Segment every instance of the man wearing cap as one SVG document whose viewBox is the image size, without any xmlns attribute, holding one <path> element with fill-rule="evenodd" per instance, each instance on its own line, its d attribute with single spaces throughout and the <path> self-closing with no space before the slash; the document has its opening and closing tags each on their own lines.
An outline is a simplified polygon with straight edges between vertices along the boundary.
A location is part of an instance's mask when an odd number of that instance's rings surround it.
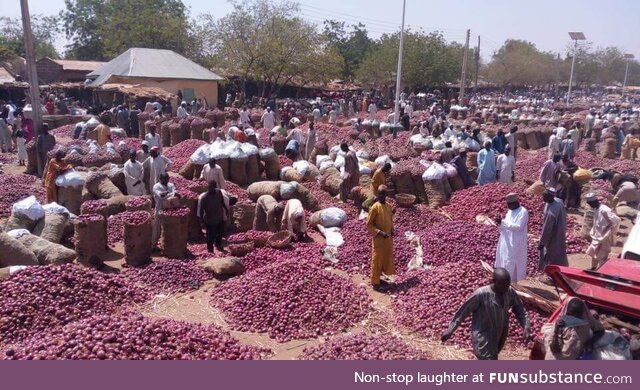
<svg viewBox="0 0 640 390">
<path fill-rule="evenodd" d="M 498 182 L 503 183 L 510 185 L 513 185 L 515 178 L 515 160 L 511 153 L 511 149 L 509 145 L 505 146 L 504 153 L 498 156 L 496 165 Z"/>
<path fill-rule="evenodd" d="M 146 189 L 144 185 L 144 169 L 142 164 L 137 159 L 137 153 L 133 151 L 130 154 L 130 159 L 124 164 L 123 171 L 125 178 L 125 182 L 127 191 L 127 195 L 141 196 L 146 194 Z"/>
<path fill-rule="evenodd" d="M 199 179 L 204 179 L 208 183 L 215 181 L 218 189 L 222 190 L 226 190 L 226 185 L 222 169 L 217 163 L 216 158 L 210 158 L 208 164 L 204 165 Z"/>
<path fill-rule="evenodd" d="M 162 144 L 161 140 L 160 135 L 156 133 L 156 124 L 154 123 L 149 126 L 149 133 L 145 135 L 145 139 L 144 139 L 147 143 L 150 149 L 152 149 L 156 146 L 159 150 L 159 153 L 162 153 Z"/>
<path fill-rule="evenodd" d="M 561 167 L 560 165 L 561 155 L 555 154 L 552 159 L 546 161 L 543 165 L 540 173 L 539 180 L 544 184 L 545 188 L 557 188 L 557 174 Z"/>
<path fill-rule="evenodd" d="M 592 265 L 591 269 L 594 270 L 605 263 L 611 251 L 611 247 L 614 243 L 615 235 L 621 221 L 619 217 L 607 206 L 600 203 L 595 194 L 591 193 L 586 195 L 586 200 L 589 206 L 594 210 L 593 225 L 590 234 L 591 242 L 586 252 L 592 259 Z"/>
<path fill-rule="evenodd" d="M 270 107 L 266 107 L 266 109 L 263 114 L 261 118 L 262 124 L 263 122 L 263 127 L 270 130 L 274 128 L 275 126 L 275 117 Z"/>
<path fill-rule="evenodd" d="M 187 105 L 186 101 L 182 101 L 180 105 L 177 109 L 176 115 L 179 119 L 183 119 L 187 117 L 188 116 Z"/>
<path fill-rule="evenodd" d="M 149 184 L 151 188 L 158 182 L 161 174 L 165 173 L 171 169 L 172 164 L 171 160 L 160 154 L 160 149 L 156 146 L 152 147 L 150 152 L 149 167 Z"/>
<path fill-rule="evenodd" d="M 566 251 L 566 225 L 567 215 L 565 207 L 561 200 L 556 197 L 557 191 L 553 188 L 549 188 L 543 192 L 543 199 L 546 204 L 543 215 L 543 222 L 542 231 L 538 247 L 540 254 L 539 265 L 538 267 L 540 271 L 544 270 L 547 264 L 552 264 L 564 266 L 568 266 L 568 261 Z"/>
<path fill-rule="evenodd" d="M 377 190 L 377 201 L 370 207 L 367 222 L 367 228 L 372 237 L 371 281 L 374 290 L 380 292 L 385 291 L 388 283 L 381 280 L 381 274 L 391 276 L 395 274 L 395 268 L 393 250 L 393 233 L 394 233 L 391 207 L 386 203 L 387 189 L 386 185 L 380 185 Z"/>
<path fill-rule="evenodd" d="M 500 236 L 497 247 L 495 268 L 504 268 L 509 272 L 512 282 L 515 283 L 526 278 L 527 264 L 527 257 L 528 221 L 529 215 L 528 210 L 520 205 L 518 195 L 514 193 L 510 193 L 505 198 L 507 204 L 508 210 L 505 217 L 497 217 L 496 220 L 500 230 Z"/>
<path fill-rule="evenodd" d="M 548 149 L 548 153 L 549 159 L 552 159 L 554 155 L 559 154 L 560 154 L 560 148 L 561 142 L 562 140 L 558 134 L 556 134 L 557 129 L 554 129 L 552 134 L 549 139 Z"/>
<path fill-rule="evenodd" d="M 303 205 L 298 199 L 291 199 L 287 201 L 284 211 L 281 224 L 282 230 L 287 230 L 294 239 L 299 240 L 303 239 L 307 237 L 307 230 Z"/>
<path fill-rule="evenodd" d="M 517 143 L 515 138 L 515 134 L 518 130 L 518 126 L 513 126 L 510 130 L 510 132 L 505 135 L 506 140 L 508 145 L 511 149 L 511 155 L 513 156 L 514 160 L 517 159 Z"/>
<path fill-rule="evenodd" d="M 149 151 L 149 145 L 147 141 L 142 141 L 141 145 L 141 149 L 136 152 L 137 156 L 137 161 L 143 163 L 150 156 Z"/>
<path fill-rule="evenodd" d="M 496 158 L 494 150 L 492 149 L 492 145 L 491 141 L 486 141 L 483 149 L 479 151 L 477 157 L 478 173 L 478 177 L 477 181 L 478 185 L 483 185 L 491 183 L 496 181 L 497 172 L 496 165 Z"/>
</svg>

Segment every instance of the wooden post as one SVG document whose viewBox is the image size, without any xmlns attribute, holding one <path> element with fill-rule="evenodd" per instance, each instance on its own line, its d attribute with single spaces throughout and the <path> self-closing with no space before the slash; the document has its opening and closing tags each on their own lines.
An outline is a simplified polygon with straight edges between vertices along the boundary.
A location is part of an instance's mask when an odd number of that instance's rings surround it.
<svg viewBox="0 0 640 390">
<path fill-rule="evenodd" d="M 28 4 L 28 0 L 20 0 L 21 7 L 26 58 L 26 74 L 30 89 L 29 98 L 32 109 L 32 118 L 34 125 L 34 129 L 37 133 L 41 133 L 42 129 L 42 115 L 40 99 L 40 94 L 37 71 L 33 35 L 32 31 Z"/>
<path fill-rule="evenodd" d="M 470 34 L 470 29 L 468 29 L 466 36 L 466 41 L 463 59 L 462 70 L 462 74 L 459 95 L 458 102 L 459 106 L 462 102 L 464 96 L 464 92 L 466 81 L 466 71 L 468 59 L 469 46 Z"/>
</svg>

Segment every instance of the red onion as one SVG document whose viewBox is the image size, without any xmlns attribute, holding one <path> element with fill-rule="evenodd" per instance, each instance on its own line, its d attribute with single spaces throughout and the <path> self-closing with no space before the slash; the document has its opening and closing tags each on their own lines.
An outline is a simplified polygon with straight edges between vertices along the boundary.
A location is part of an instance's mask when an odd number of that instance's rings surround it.
<svg viewBox="0 0 640 390">
<path fill-rule="evenodd" d="M 168 158 L 173 162 L 171 171 L 177 173 L 187 163 L 191 156 L 198 148 L 206 143 L 205 141 L 194 139 L 187 139 L 169 148 L 165 148 L 164 155 Z M 188 122 L 186 126 L 189 126 Z"/>
<path fill-rule="evenodd" d="M 304 360 L 431 360 L 430 356 L 425 352 L 408 345 L 400 339 L 390 335 L 377 335 L 373 336 L 362 334 L 357 334 L 333 338 L 317 346 L 309 348 L 305 348 L 300 358 Z"/>
<path fill-rule="evenodd" d="M 143 285 L 147 289 L 156 293 L 164 293 L 169 294 L 173 293 L 186 292 L 198 289 L 206 280 L 211 280 L 213 276 L 200 267 L 196 266 L 193 262 L 188 262 L 177 260 L 164 259 L 164 260 L 155 261 L 144 268 L 131 268 L 126 270 L 123 275 L 130 283 Z"/>
<path fill-rule="evenodd" d="M 14 203 L 19 201 L 34 194 L 39 202 L 44 203 L 45 199 L 45 191 L 41 186 L 37 185 L 35 176 L 22 174 L 7 174 L 0 171 L 0 218 L 7 217 L 11 214 L 12 207 Z"/>
<path fill-rule="evenodd" d="M 160 215 L 178 217 L 187 217 L 190 211 L 189 208 L 184 207 L 180 207 L 180 208 L 167 209 L 160 211 Z"/>
</svg>

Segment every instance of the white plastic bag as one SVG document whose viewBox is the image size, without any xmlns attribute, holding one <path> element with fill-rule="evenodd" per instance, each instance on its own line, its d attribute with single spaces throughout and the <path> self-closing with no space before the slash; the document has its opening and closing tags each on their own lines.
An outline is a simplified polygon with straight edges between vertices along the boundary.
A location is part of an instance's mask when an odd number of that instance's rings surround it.
<svg viewBox="0 0 640 390">
<path fill-rule="evenodd" d="M 359 173 L 362 175 L 370 175 L 374 172 L 373 171 L 369 166 L 361 164 L 359 164 Z"/>
<path fill-rule="evenodd" d="M 42 206 L 33 195 L 15 203 L 12 208 L 12 213 L 24 215 L 32 221 L 36 221 L 44 217 L 45 212 Z"/>
<path fill-rule="evenodd" d="M 258 154 L 258 148 L 254 145 L 250 143 L 242 143 L 241 146 L 242 151 L 248 156 L 253 156 Z"/>
<path fill-rule="evenodd" d="M 19 239 L 21 236 L 32 234 L 26 229 L 15 229 L 7 232 L 8 235 L 15 239 Z"/>
<path fill-rule="evenodd" d="M 338 155 L 335 160 L 334 165 L 336 168 L 340 169 L 344 167 L 345 163 L 345 159 L 343 155 Z"/>
<path fill-rule="evenodd" d="M 593 356 L 594 360 L 632 360 L 632 356 L 630 350 L 630 343 L 620 333 L 613 331 L 609 331 L 607 330 L 603 336 L 594 343 L 593 348 Z"/>
<path fill-rule="evenodd" d="M 360 150 L 356 152 L 356 156 L 360 159 L 364 159 L 367 160 L 369 159 L 369 155 L 367 151 L 363 149 Z"/>
<path fill-rule="evenodd" d="M 94 117 L 91 117 L 86 123 L 86 127 L 91 129 L 97 127 L 100 123 L 100 121 Z"/>
<path fill-rule="evenodd" d="M 309 170 L 310 168 L 310 163 L 304 160 L 299 160 L 301 161 L 297 161 L 292 164 L 293 167 L 300 175 L 305 176 Z"/>
<path fill-rule="evenodd" d="M 320 174 L 324 173 L 326 170 L 327 169 L 331 167 L 334 167 L 334 162 L 330 160 L 326 161 L 325 161 L 320 164 L 319 171 Z"/>
<path fill-rule="evenodd" d="M 377 157 L 375 160 L 376 168 L 379 169 L 383 167 L 386 163 L 391 163 L 392 161 L 388 155 L 384 155 Z"/>
<path fill-rule="evenodd" d="M 81 174 L 74 170 L 69 170 L 63 174 L 58 176 L 55 182 L 56 186 L 65 188 L 72 187 L 82 187 L 85 183 L 85 177 Z"/>
<path fill-rule="evenodd" d="M 276 154 L 274 150 L 275 149 L 270 148 L 266 147 L 268 148 L 264 148 L 259 151 L 260 158 L 264 160 L 272 157 Z"/>
<path fill-rule="evenodd" d="M 326 228 L 321 225 L 317 225 L 319 230 L 325 237 L 327 247 L 340 247 L 344 242 L 343 236 L 341 234 L 339 228 L 335 227 Z"/>
<path fill-rule="evenodd" d="M 316 166 L 321 166 L 323 162 L 327 161 L 331 161 L 331 160 L 330 156 L 326 155 L 317 155 L 316 158 Z"/>
<path fill-rule="evenodd" d="M 70 213 L 67 208 L 64 207 L 55 202 L 53 202 L 43 206 L 43 208 L 47 214 L 65 214 L 70 215 Z"/>
<path fill-rule="evenodd" d="M 201 146 L 191 155 L 190 160 L 194 163 L 198 165 L 202 165 L 207 164 L 210 158 L 210 146 L 209 144 L 205 144 Z"/>
<path fill-rule="evenodd" d="M 410 231 L 405 232 L 406 239 L 415 250 L 414 254 L 410 260 L 407 266 L 408 271 L 415 270 L 423 269 L 427 269 L 431 267 L 425 265 L 423 259 L 423 249 L 420 240 L 419 236 Z"/>
<path fill-rule="evenodd" d="M 425 171 L 422 176 L 423 181 L 430 180 L 438 180 L 443 179 L 446 175 L 446 171 L 444 167 L 438 163 L 434 163 L 429 166 Z"/>
<path fill-rule="evenodd" d="M 321 224 L 325 227 L 340 227 L 346 222 L 347 216 L 346 212 L 339 208 L 331 207 L 326 209 L 322 210 L 320 217 Z"/>
<path fill-rule="evenodd" d="M 443 166 L 446 172 L 446 174 L 447 178 L 451 178 L 457 176 L 457 171 L 456 167 L 448 163 L 443 163 Z"/>
<path fill-rule="evenodd" d="M 18 272 L 24 270 L 28 268 L 28 266 L 20 265 L 16 265 L 18 266 L 9 266 L 9 275 L 13 275 Z"/>
<path fill-rule="evenodd" d="M 285 182 L 280 185 L 280 195 L 281 199 L 286 200 L 288 200 L 294 197 L 297 191 L 298 185 L 298 183 L 294 181 L 295 182 Z"/>
</svg>

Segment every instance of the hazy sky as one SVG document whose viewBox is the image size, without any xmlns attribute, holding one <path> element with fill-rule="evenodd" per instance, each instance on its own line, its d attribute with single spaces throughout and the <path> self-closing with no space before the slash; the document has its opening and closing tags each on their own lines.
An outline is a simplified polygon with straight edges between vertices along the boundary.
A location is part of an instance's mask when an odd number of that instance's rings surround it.
<svg viewBox="0 0 640 390">
<path fill-rule="evenodd" d="M 631 28 L 640 26 L 640 0 L 610 0 L 606 2 L 591 0 L 539 0 L 535 1 L 511 0 L 459 0 L 453 1 L 407 0 L 406 24 L 415 28 L 422 27 L 425 31 L 440 30 L 448 40 L 464 42 L 466 28 L 471 28 L 471 45 L 476 46 L 478 34 L 481 36 L 481 51 L 483 58 L 487 58 L 508 38 L 518 38 L 533 42 L 542 50 L 564 52 L 570 41 L 567 31 L 584 31 L 588 40 L 596 46 L 617 46 L 640 59 L 640 40 Z M 373 36 L 397 30 L 400 26 L 403 0 L 326 0 L 320 1 L 300 0 L 303 17 L 309 21 L 321 24 L 324 19 L 341 20 L 352 24 L 361 22 L 365 24 Z M 192 15 L 207 12 L 219 17 L 230 11 L 231 7 L 226 0 L 182 0 L 190 7 Z M 46 14 L 55 14 L 64 8 L 64 0 L 29 0 L 31 13 Z M 3 5 L 2 14 L 9 16 L 20 16 L 19 0 L 0 0 Z M 57 46 L 62 47 L 65 42 L 62 38 Z"/>
</svg>

